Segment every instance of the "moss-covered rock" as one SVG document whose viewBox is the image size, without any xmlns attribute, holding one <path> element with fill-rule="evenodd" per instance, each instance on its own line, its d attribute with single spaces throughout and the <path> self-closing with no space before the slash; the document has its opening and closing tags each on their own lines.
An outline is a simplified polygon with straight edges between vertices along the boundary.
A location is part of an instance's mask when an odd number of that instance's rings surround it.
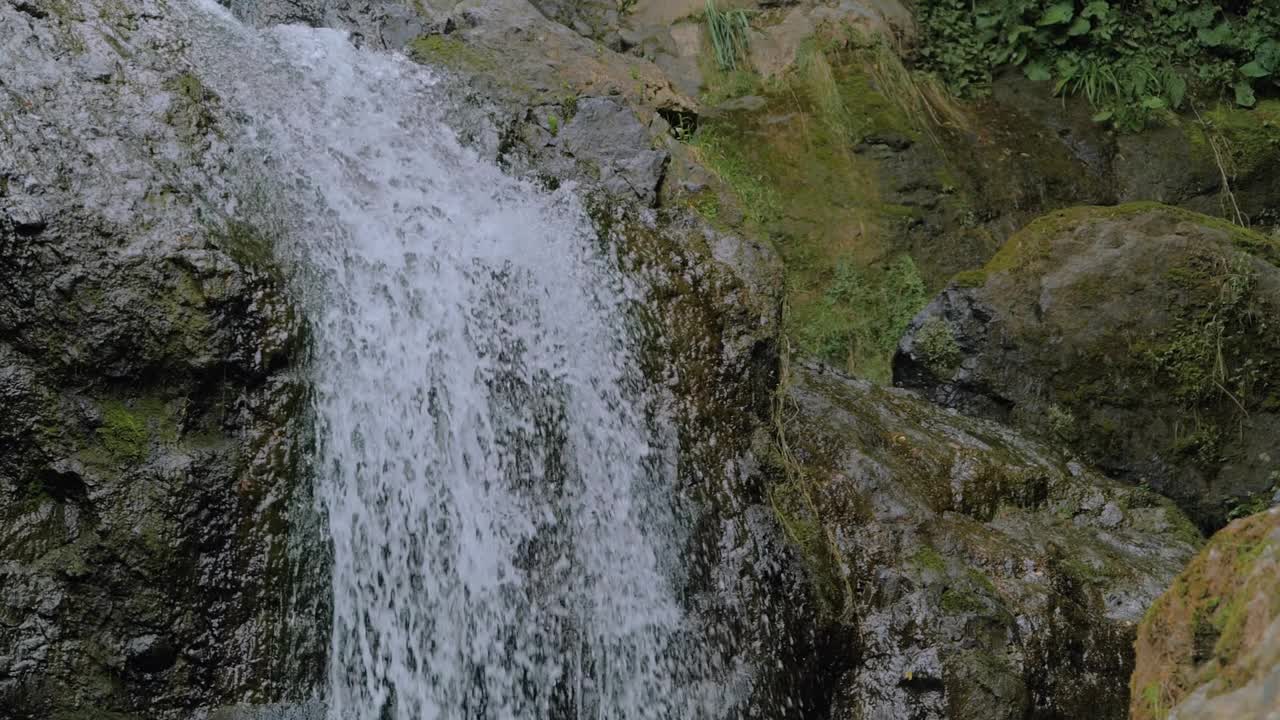
<svg viewBox="0 0 1280 720">
<path fill-rule="evenodd" d="M 880 388 L 816 366 L 793 367 L 779 405 L 775 447 L 762 488 L 804 568 L 819 612 L 820 633 L 831 639 L 816 673 L 835 674 L 835 695 L 829 716 L 854 720 L 889 717 L 941 719 L 1124 718 L 1129 702 L 1125 679 L 1131 670 L 1133 626 L 1201 541 L 1194 527 L 1172 504 L 1149 491 L 1116 483 L 1005 427 L 949 413 L 906 392 Z"/>
<path fill-rule="evenodd" d="M 1147 485 L 1175 499 L 1206 528 L 1220 527 L 1234 506 L 1271 492 L 1278 468 L 1273 439 L 1279 430 L 1280 336 L 1274 320 L 1280 316 L 1280 248 L 1275 241 L 1222 220 L 1156 204 L 1140 203 L 1107 208 L 1081 208 L 1051 213 L 1013 236 L 970 283 L 952 285 L 915 319 L 895 358 L 895 382 L 919 389 L 948 406 L 1010 422 L 1065 442 L 1117 477 Z M 959 356 L 950 368 L 931 363 L 931 331 L 945 323 L 957 343 Z"/>
<path fill-rule="evenodd" d="M 1280 213 L 1276 209 L 1280 194 L 1280 183 L 1273 169 L 1280 163 L 1280 100 L 1262 100 L 1253 110 L 1222 103 L 1197 114 L 1170 118 L 1168 125 L 1138 134 L 1120 136 L 1114 166 L 1118 196 L 1121 201 L 1151 200 L 1177 205 L 1200 212 L 1268 227 L 1280 226 Z"/>
<path fill-rule="evenodd" d="M 301 387 L 290 371 L 301 349 L 301 324 L 284 287 L 270 235 L 226 222 L 197 188 L 225 187 L 226 168 L 234 164 L 222 136 L 227 111 L 205 87 L 173 33 L 171 14 L 150 1 L 0 4 L 0 54 L 20 63 L 0 102 L 8 139 L 0 150 L 0 487 L 0 718 L 190 718 L 201 708 L 242 699 L 268 699 L 282 694 L 283 660 L 297 679 L 318 668 L 312 646 L 282 637 L 282 597 L 292 568 L 285 554 L 286 505 L 300 488 Z M 76 12 L 48 13 L 54 5 Z"/>
<path fill-rule="evenodd" d="M 1220 720 L 1271 717 L 1278 707 L 1277 684 L 1280 680 L 1280 507 L 1233 522 L 1215 535 L 1152 607 L 1139 626 L 1136 644 L 1137 660 L 1131 680 L 1131 718 L 1135 720 Z"/>
</svg>

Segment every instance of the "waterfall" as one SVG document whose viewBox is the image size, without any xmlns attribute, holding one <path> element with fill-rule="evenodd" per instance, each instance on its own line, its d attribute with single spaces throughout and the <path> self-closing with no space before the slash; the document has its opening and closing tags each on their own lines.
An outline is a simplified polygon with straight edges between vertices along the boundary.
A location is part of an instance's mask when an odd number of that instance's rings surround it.
<svg viewBox="0 0 1280 720">
<path fill-rule="evenodd" d="M 317 444 L 316 483 L 331 540 L 333 621 L 326 702 L 331 719 L 695 718 L 724 713 L 724 700 L 699 671 L 696 630 L 681 602 L 681 556 L 689 529 L 675 509 L 673 442 L 662 433 L 637 364 L 625 309 L 641 296 L 623 276 L 570 191 L 544 192 L 511 177 L 461 144 L 441 120 L 448 94 L 429 71 L 395 55 L 361 51 L 336 31 L 289 27 L 251 31 L 207 0 L 200 9 L 220 29 L 201 52 L 202 77 L 245 121 L 243 155 L 272 180 L 272 211 L 287 214 L 287 258 L 299 264 L 310 321 Z"/>
</svg>

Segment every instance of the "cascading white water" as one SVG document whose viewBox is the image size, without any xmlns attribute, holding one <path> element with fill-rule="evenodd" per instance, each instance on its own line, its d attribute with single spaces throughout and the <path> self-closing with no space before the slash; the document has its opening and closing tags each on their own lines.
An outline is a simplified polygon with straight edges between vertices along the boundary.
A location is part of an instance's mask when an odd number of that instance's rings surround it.
<svg viewBox="0 0 1280 720">
<path fill-rule="evenodd" d="M 290 27 L 247 31 L 210 2 L 203 7 L 228 34 L 199 61 L 211 87 L 246 118 L 249 148 L 282 188 L 297 260 L 307 265 L 319 458 L 317 483 L 332 540 L 333 629 L 327 702 L 332 719 L 694 718 L 725 710 L 720 693 L 705 691 L 686 634 L 692 630 L 678 599 L 683 529 L 673 510 L 670 444 L 654 434 L 623 313 L 631 294 L 570 193 L 539 193 L 462 147 L 439 119 L 443 95 L 426 70 L 394 56 L 357 50 L 339 32 Z"/>
</svg>

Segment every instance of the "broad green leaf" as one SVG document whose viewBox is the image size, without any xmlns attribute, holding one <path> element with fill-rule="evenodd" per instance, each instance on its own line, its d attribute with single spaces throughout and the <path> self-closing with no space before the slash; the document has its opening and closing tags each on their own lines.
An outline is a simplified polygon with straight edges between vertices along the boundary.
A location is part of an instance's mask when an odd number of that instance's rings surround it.
<svg viewBox="0 0 1280 720">
<path fill-rule="evenodd" d="M 1072 23 L 1068 30 L 1068 35 L 1073 36 L 1078 36 L 1088 33 L 1091 28 L 1091 24 L 1089 20 L 1083 17 L 1077 17 Z"/>
<path fill-rule="evenodd" d="M 1070 21 L 1074 15 L 1074 2 L 1059 2 L 1050 6 L 1044 13 L 1036 23 L 1040 26 L 1064 24 Z"/>
<path fill-rule="evenodd" d="M 1240 73 L 1245 77 L 1250 78 L 1258 78 L 1270 76 L 1271 72 L 1260 63 L 1255 60 L 1244 65 L 1239 68 Z"/>
<path fill-rule="evenodd" d="M 1249 81 L 1242 80 L 1235 83 L 1233 86 L 1235 93 L 1235 99 L 1237 104 L 1244 107 L 1253 107 L 1256 103 L 1256 98 L 1252 87 Z"/>
<path fill-rule="evenodd" d="M 1033 27 L 1025 25 L 1017 25 L 1008 32 L 1008 42 L 1015 44 L 1022 35 L 1036 32 Z"/>
<path fill-rule="evenodd" d="M 1092 17 L 1105 18 L 1109 11 L 1109 4 L 1102 0 L 1094 0 L 1096 1 L 1087 3 L 1081 14 L 1081 17 L 1088 18 Z"/>
<path fill-rule="evenodd" d="M 1165 99 L 1155 96 L 1148 96 L 1143 99 L 1141 104 L 1144 108 L 1153 110 L 1160 109 L 1164 109 L 1167 105 Z"/>
<path fill-rule="evenodd" d="M 1105 122 L 1111 118 L 1114 114 L 1112 110 L 1104 110 L 1092 116 L 1092 120 L 1097 123 Z"/>
<path fill-rule="evenodd" d="M 979 29 L 987 29 L 992 28 L 1000 24 L 1002 18 L 999 14 L 993 13 L 988 13 L 980 11 L 975 20 L 975 26 Z"/>
<path fill-rule="evenodd" d="M 1041 61 L 1037 61 L 1028 64 L 1024 69 L 1024 73 L 1029 80 L 1040 82 L 1050 80 L 1052 76 L 1048 66 Z"/>
<path fill-rule="evenodd" d="M 1198 30 L 1197 35 L 1200 42 L 1210 47 L 1218 47 L 1230 41 L 1232 37 L 1232 32 L 1230 24 L 1226 22 L 1223 22 L 1212 29 L 1202 28 Z"/>
</svg>

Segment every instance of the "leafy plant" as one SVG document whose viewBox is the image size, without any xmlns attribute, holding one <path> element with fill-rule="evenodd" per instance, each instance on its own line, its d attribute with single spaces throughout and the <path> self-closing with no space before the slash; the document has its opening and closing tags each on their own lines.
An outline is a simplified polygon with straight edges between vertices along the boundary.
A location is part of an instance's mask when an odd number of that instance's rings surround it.
<svg viewBox="0 0 1280 720">
<path fill-rule="evenodd" d="M 1238 105 L 1252 107 L 1259 92 L 1273 92 L 1280 82 L 1280 6 L 1269 0 L 980 0 L 920 0 L 920 17 L 926 41 L 919 57 L 925 67 L 939 73 L 956 93 L 978 94 L 989 84 L 993 70 L 1002 66 L 1018 66 L 1030 80 L 1054 81 L 1056 94 L 1084 94 L 1097 110 L 1096 119 L 1126 130 L 1138 130 L 1161 112 L 1182 107 L 1190 93 L 1228 92 Z"/>
<path fill-rule="evenodd" d="M 749 18 L 746 11 L 740 9 L 723 11 L 718 10 L 714 0 L 706 0 L 705 19 L 716 61 L 721 70 L 737 70 L 739 61 L 746 58 L 748 47 Z"/>
<path fill-rule="evenodd" d="M 961 352 L 949 325 L 946 321 L 936 317 L 931 317 L 922 324 L 915 337 L 915 345 L 928 368 L 939 378 L 949 378 L 962 358 Z"/>
<path fill-rule="evenodd" d="M 898 341 L 913 317 L 928 300 L 926 288 L 913 259 L 904 253 L 883 266 L 863 267 L 851 262 L 839 262 L 820 302 L 810 310 L 798 327 L 801 349 L 835 363 L 843 363 L 848 370 L 878 382 L 888 382 L 890 378 L 890 360 Z"/>
</svg>

